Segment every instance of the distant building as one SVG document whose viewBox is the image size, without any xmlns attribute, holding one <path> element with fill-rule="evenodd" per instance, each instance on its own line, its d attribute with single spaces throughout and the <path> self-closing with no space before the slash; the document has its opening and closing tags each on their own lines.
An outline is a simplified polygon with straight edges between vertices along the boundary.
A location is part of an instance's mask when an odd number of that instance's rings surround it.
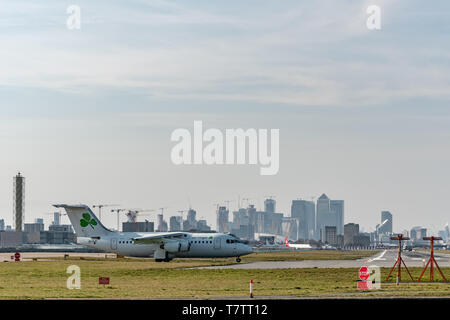
<svg viewBox="0 0 450 320">
<path fill-rule="evenodd" d="M 171 232 L 176 231 L 181 231 L 181 217 L 177 216 L 171 216 L 169 220 L 169 227 Z"/>
<path fill-rule="evenodd" d="M 445 231 L 444 230 L 440 230 L 439 232 L 438 230 L 438 236 L 442 238 L 444 242 L 447 241 L 447 235 Z"/>
<path fill-rule="evenodd" d="M 344 245 L 344 235 L 337 235 L 336 238 L 336 247 L 338 248 L 342 248 Z"/>
<path fill-rule="evenodd" d="M 264 202 L 264 211 L 268 213 L 275 213 L 276 211 L 276 201 L 272 199 L 266 199 Z"/>
<path fill-rule="evenodd" d="M 381 214 L 381 225 L 379 229 L 378 230 L 379 234 L 384 234 L 391 235 L 393 232 L 393 218 L 392 214 L 388 211 L 382 211 Z"/>
<path fill-rule="evenodd" d="M 282 213 L 278 213 L 274 212 L 276 213 L 266 213 L 264 219 L 265 224 L 264 225 L 264 232 L 277 235 L 281 235 L 282 233 L 282 223 L 283 217 L 284 217 Z"/>
<path fill-rule="evenodd" d="M 144 221 L 146 222 L 123 222 L 122 225 L 122 232 L 154 232 L 154 223 L 149 221 Z"/>
<path fill-rule="evenodd" d="M 49 231 L 40 231 L 40 244 L 69 244 L 76 243 L 76 234 L 72 231 L 72 227 L 68 225 L 64 226 L 58 226 L 62 228 L 58 228 L 50 229 L 52 226 L 49 227 Z"/>
<path fill-rule="evenodd" d="M 344 231 L 343 229 L 344 217 L 344 200 L 330 200 L 326 194 L 322 194 L 317 201 L 316 206 L 316 233 L 320 241 L 325 242 L 326 238 L 325 226 L 336 226 L 336 235 L 343 235 Z"/>
<path fill-rule="evenodd" d="M 359 234 L 359 224 L 351 223 L 349 223 L 344 225 L 344 245 L 345 247 L 354 246 L 355 244 L 355 236 L 356 238 Z"/>
<path fill-rule="evenodd" d="M 4 219 L 0 219 L 0 231 L 4 231 L 5 229 L 5 224 Z"/>
<path fill-rule="evenodd" d="M 56 232 L 72 232 L 73 234 L 73 230 L 72 225 L 50 225 L 49 227 L 49 231 Z"/>
<path fill-rule="evenodd" d="M 52 224 L 55 225 L 60 225 L 60 213 L 58 212 L 54 212 L 53 215 L 54 219 L 53 217 L 53 221 Z"/>
<path fill-rule="evenodd" d="M 290 217 L 284 217 L 282 220 L 282 236 L 283 236 L 289 239 L 297 239 L 298 229 L 298 219 Z"/>
<path fill-rule="evenodd" d="M 42 223 L 25 223 L 24 226 L 24 231 L 27 232 L 31 233 L 33 232 L 38 233 L 42 231 L 44 231 L 44 224 Z"/>
<path fill-rule="evenodd" d="M 211 231 L 211 227 L 207 225 L 207 221 L 205 220 L 199 220 L 197 223 L 197 230 L 200 231 Z"/>
<path fill-rule="evenodd" d="M 28 244 L 40 244 L 40 232 L 25 232 L 25 240 L 24 242 Z"/>
<path fill-rule="evenodd" d="M 337 230 L 337 235 L 343 235 L 344 233 L 343 226 L 344 228 L 344 201 L 342 200 L 330 200 L 330 208 L 332 215 L 333 215 L 336 222 L 335 223 Z"/>
<path fill-rule="evenodd" d="M 22 231 L 23 229 L 24 216 L 25 206 L 25 178 L 19 173 L 14 177 L 13 184 L 14 192 L 13 219 L 14 223 L 15 231 Z"/>
<path fill-rule="evenodd" d="M 299 225 L 298 234 L 296 239 L 302 239 L 304 240 L 315 239 L 315 224 L 316 226 L 315 217 L 315 206 L 313 201 L 299 200 L 293 200 L 291 207 L 291 217 L 299 219 Z"/>
<path fill-rule="evenodd" d="M 361 248 L 366 248 L 370 247 L 371 241 L 371 239 L 370 234 L 366 233 L 359 233 L 358 235 L 354 237 L 354 246 Z"/>
<path fill-rule="evenodd" d="M 444 227 L 444 229 L 438 232 L 438 235 L 442 238 L 444 242 L 450 241 L 450 235 L 449 224 L 447 223 Z"/>
<path fill-rule="evenodd" d="M 168 230 L 168 226 L 166 222 L 163 218 L 163 214 L 158 214 L 157 217 L 157 232 L 167 232 Z"/>
<path fill-rule="evenodd" d="M 417 227 L 413 227 L 410 231 L 410 238 L 413 243 L 420 244 L 421 242 L 425 243 L 423 239 L 423 237 L 426 237 L 427 235 L 427 229 L 423 227 L 419 226 L 415 226 Z"/>
<path fill-rule="evenodd" d="M 233 229 L 239 229 L 241 225 L 249 225 L 250 220 L 249 219 L 247 215 L 247 211 L 245 208 L 241 208 L 237 210 L 239 211 L 233 211 Z"/>
<path fill-rule="evenodd" d="M 26 233 L 22 231 L 12 231 L 12 230 L 8 232 L 0 232 L 0 247 L 3 248 L 14 248 L 18 247 L 22 245 L 26 242 Z"/>
<path fill-rule="evenodd" d="M 343 246 L 347 248 L 367 248 L 370 246 L 371 240 L 371 234 L 367 233 L 368 234 L 362 233 L 360 231 L 359 224 L 351 223 L 349 223 L 344 225 L 344 241 Z"/>
<path fill-rule="evenodd" d="M 325 226 L 324 231 L 325 229 L 325 243 L 329 244 L 334 246 L 337 245 L 337 227 L 335 226 Z"/>
<path fill-rule="evenodd" d="M 195 230 L 198 229 L 196 217 L 196 211 L 192 209 L 189 209 L 186 220 L 184 221 L 183 222 L 183 231 Z"/>
<path fill-rule="evenodd" d="M 229 211 L 226 207 L 222 206 L 220 206 L 217 211 L 216 213 L 217 215 L 217 225 L 216 227 L 218 232 L 220 233 L 229 232 L 228 228 L 229 216 Z"/>
</svg>

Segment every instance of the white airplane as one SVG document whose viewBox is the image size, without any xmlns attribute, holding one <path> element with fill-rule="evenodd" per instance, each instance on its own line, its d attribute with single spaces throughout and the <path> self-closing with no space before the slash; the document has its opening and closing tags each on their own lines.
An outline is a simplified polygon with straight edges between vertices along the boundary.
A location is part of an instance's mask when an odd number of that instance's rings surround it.
<svg viewBox="0 0 450 320">
<path fill-rule="evenodd" d="M 214 233 L 165 232 L 122 232 L 112 231 L 104 227 L 88 206 L 84 205 L 76 205 L 56 204 L 55 207 L 65 209 L 77 236 L 77 242 L 82 245 L 114 253 L 125 256 L 142 257 L 154 257 L 156 262 L 166 261 L 167 262 L 175 258 L 202 258 L 225 257 L 236 257 L 237 262 L 241 261 L 240 257 L 252 253 L 252 248 L 245 244 L 232 234 Z"/>
<path fill-rule="evenodd" d="M 285 246 L 290 248 L 297 249 L 302 249 L 304 250 L 308 249 L 312 249 L 311 245 L 307 244 L 290 244 L 287 239 L 286 237 L 285 240 Z"/>
</svg>

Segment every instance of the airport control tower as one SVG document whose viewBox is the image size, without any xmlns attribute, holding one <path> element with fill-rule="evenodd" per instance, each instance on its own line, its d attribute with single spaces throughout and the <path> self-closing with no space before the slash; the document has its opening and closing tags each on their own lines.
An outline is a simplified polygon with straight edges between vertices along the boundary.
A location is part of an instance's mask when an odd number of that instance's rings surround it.
<svg viewBox="0 0 450 320">
<path fill-rule="evenodd" d="M 13 179 L 14 196 L 13 213 L 13 219 L 15 227 L 15 231 L 22 231 L 23 229 L 24 214 L 25 196 L 25 178 L 19 173 Z"/>
</svg>

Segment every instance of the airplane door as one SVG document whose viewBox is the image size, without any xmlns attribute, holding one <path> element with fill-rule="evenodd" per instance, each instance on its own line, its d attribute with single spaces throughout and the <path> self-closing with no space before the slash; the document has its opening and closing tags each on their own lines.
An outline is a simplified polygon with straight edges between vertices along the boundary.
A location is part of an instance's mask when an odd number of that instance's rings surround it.
<svg viewBox="0 0 450 320">
<path fill-rule="evenodd" d="M 221 238 L 219 237 L 215 237 L 214 240 L 214 249 L 220 249 L 221 247 Z"/>
<path fill-rule="evenodd" d="M 113 250 L 117 250 L 117 240 L 118 239 L 114 238 L 112 239 L 111 240 L 111 249 Z"/>
</svg>

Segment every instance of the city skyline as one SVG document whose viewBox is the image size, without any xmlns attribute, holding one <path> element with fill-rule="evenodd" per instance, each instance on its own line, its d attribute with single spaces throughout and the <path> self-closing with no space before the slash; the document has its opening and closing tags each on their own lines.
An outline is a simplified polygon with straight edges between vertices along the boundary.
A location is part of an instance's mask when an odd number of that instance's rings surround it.
<svg viewBox="0 0 450 320">
<path fill-rule="evenodd" d="M 449 219 L 447 192 L 450 179 L 450 67 L 448 34 L 450 17 L 447 1 L 437 0 L 431 5 L 420 0 L 330 1 L 321 4 L 288 0 L 280 4 L 265 0 L 234 3 L 233 7 L 220 1 L 132 0 L 125 2 L 80 0 L 81 29 L 67 29 L 67 5 L 55 0 L 34 3 L 31 7 L 26 0 L 18 0 L 2 5 L 0 65 L 0 151 L 0 216 L 12 225 L 12 177 L 20 170 L 26 178 L 25 219 L 29 222 L 52 210 L 52 203 L 118 203 L 125 207 L 152 208 L 168 207 L 173 214 L 192 206 L 214 226 L 215 204 L 231 200 L 230 212 L 236 209 L 237 197 L 248 198 L 261 210 L 266 195 L 276 195 L 278 213 L 290 214 L 292 200 L 327 194 L 333 199 L 345 199 L 345 222 L 356 222 L 368 232 L 380 222 L 379 212 L 386 210 L 394 214 L 394 229 L 398 231 L 420 225 L 438 231 Z M 279 129 L 279 170 L 275 176 L 259 176 L 259 165 L 173 165 L 170 156 L 174 144 L 170 138 L 175 129 L 193 130 L 194 121 L 202 121 L 204 129 Z M 367 7 L 374 4 L 381 7 L 381 30 L 367 29 Z M 109 227 L 116 227 L 116 214 L 106 212 L 102 218 Z"/>
<path fill-rule="evenodd" d="M 332 225 L 337 226 L 336 235 L 344 235 L 344 225 L 354 223 L 361 226 L 361 221 L 349 221 L 345 220 L 344 200 L 332 200 L 324 193 L 319 197 L 311 197 L 310 200 L 298 198 L 291 200 L 291 208 L 290 213 L 278 212 L 287 218 L 290 217 L 296 218 L 303 222 L 296 233 L 299 239 L 320 239 L 324 240 L 323 229 L 325 225 L 329 226 Z M 205 220 L 207 225 L 218 232 L 229 232 L 227 224 L 233 224 L 235 213 L 239 214 L 240 210 L 244 209 L 247 210 L 252 206 L 258 212 L 277 213 L 276 209 L 277 205 L 276 196 L 272 195 L 265 197 L 261 207 L 256 206 L 247 198 L 238 197 L 236 203 L 240 204 L 234 209 L 229 204 L 232 200 L 225 200 L 223 204 L 215 203 L 216 208 L 214 216 L 215 222 L 211 222 L 211 220 L 202 215 L 199 220 Z M 382 233 L 401 233 L 405 230 L 411 230 L 418 227 L 424 227 L 432 233 L 437 234 L 449 226 L 447 222 L 441 226 L 430 226 L 425 224 L 421 224 L 408 227 L 398 227 L 398 230 L 393 229 L 393 216 L 391 212 L 386 210 L 381 210 L 381 222 L 375 226 L 368 229 L 361 227 L 361 231 L 368 233 L 378 230 Z M 190 204 L 188 210 L 176 210 L 177 214 L 167 213 L 163 216 L 164 211 L 169 207 L 154 209 L 144 211 L 155 211 L 155 217 L 146 217 L 144 221 L 150 221 L 154 224 L 155 230 L 160 229 L 162 224 L 165 224 L 164 230 L 169 228 L 169 223 L 173 217 L 180 221 L 188 222 L 195 218 L 197 212 Z M 43 217 L 38 215 L 32 219 L 32 221 L 25 219 L 22 225 L 35 223 L 39 220 L 45 224 Z M 57 219 L 56 225 L 60 224 L 61 215 L 54 212 L 52 221 L 48 225 L 53 225 Z M 111 219 L 111 215 L 106 215 L 107 219 L 102 219 L 103 223 L 112 229 L 116 229 L 110 226 Z M 8 226 L 15 230 L 14 226 L 8 224 L 8 219 L 0 216 L 5 228 Z M 20 172 L 14 178 L 14 192 L 17 182 L 17 178 L 25 179 Z M 127 215 L 125 210 L 123 215 L 119 216 L 119 221 L 124 222 L 123 216 Z M 121 206 L 113 205 L 106 205 L 106 207 L 117 208 Z M 187 212 L 188 216 L 183 220 L 183 212 Z M 26 198 L 24 191 L 21 190 L 21 197 Z M 313 204 L 312 208 L 308 209 L 309 204 Z M 114 210 L 107 210 L 112 213 L 117 212 Z M 246 201 L 247 206 L 241 204 Z M 17 198 L 14 195 L 14 204 Z M 225 215 L 219 215 L 222 211 Z M 13 219 L 17 215 L 13 213 Z M 305 234 L 308 238 L 302 238 Z M 99 205 L 93 205 L 94 208 Z"/>
</svg>

